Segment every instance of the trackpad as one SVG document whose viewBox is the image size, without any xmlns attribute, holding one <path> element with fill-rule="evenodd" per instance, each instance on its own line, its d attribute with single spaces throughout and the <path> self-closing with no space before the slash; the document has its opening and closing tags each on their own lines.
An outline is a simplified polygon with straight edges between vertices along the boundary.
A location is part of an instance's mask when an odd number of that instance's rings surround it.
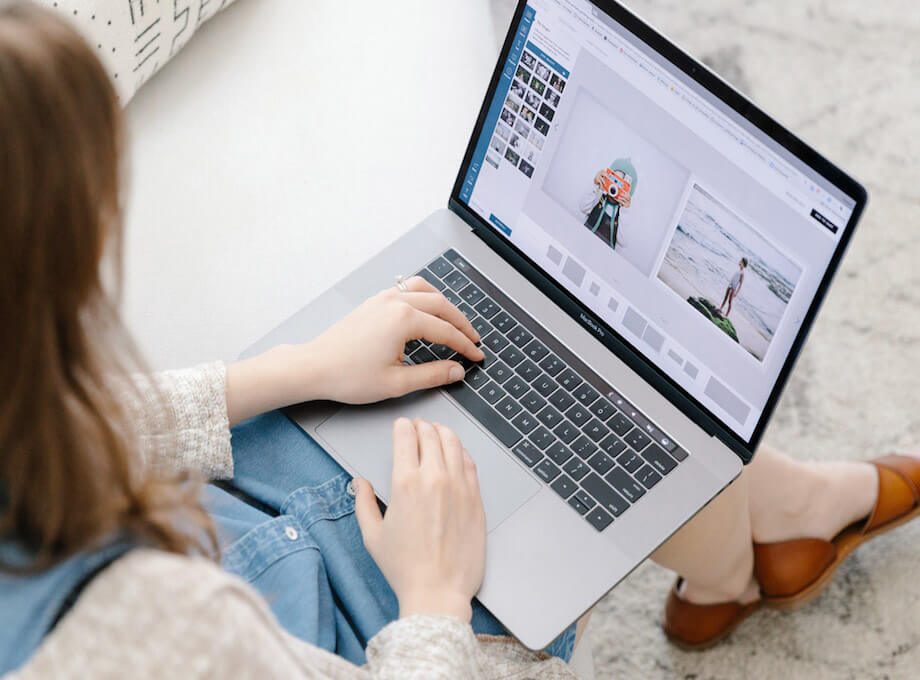
<svg viewBox="0 0 920 680">
<path fill-rule="evenodd" d="M 379 497 L 389 503 L 392 462 L 392 426 L 395 419 L 402 416 L 411 418 L 420 417 L 430 422 L 438 422 L 453 428 L 476 463 L 489 532 L 541 489 L 540 485 L 512 459 L 508 453 L 452 402 L 438 391 L 414 394 L 403 398 L 365 407 L 345 407 L 318 427 L 317 433 L 331 449 L 359 475 L 371 481 Z"/>
</svg>

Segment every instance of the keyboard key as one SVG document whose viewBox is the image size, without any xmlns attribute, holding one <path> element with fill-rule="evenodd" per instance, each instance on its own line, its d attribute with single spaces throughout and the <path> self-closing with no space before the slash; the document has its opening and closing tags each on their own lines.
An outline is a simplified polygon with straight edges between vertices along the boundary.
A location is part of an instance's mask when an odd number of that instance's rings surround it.
<svg viewBox="0 0 920 680">
<path fill-rule="evenodd" d="M 615 491 L 597 474 L 591 473 L 580 482 L 582 487 L 604 508 L 616 517 L 621 515 L 629 506 L 628 502 L 626 501 Z"/>
<path fill-rule="evenodd" d="M 585 425 L 582 429 L 593 441 L 598 442 L 602 439 L 611 432 L 598 419 L 594 418 Z"/>
<path fill-rule="evenodd" d="M 460 272 L 455 270 L 443 277 L 443 281 L 452 289 L 458 292 L 463 290 L 470 283 L 469 279 Z"/>
<path fill-rule="evenodd" d="M 507 339 L 497 331 L 492 331 L 481 343 L 497 354 L 498 353 L 508 346 L 509 343 Z"/>
<path fill-rule="evenodd" d="M 450 358 L 454 354 L 454 350 L 444 345 L 440 344 L 430 344 L 430 350 L 437 358 L 442 360 Z"/>
<path fill-rule="evenodd" d="M 679 447 L 670 452 L 672 457 L 679 461 L 683 461 L 688 457 L 688 453 Z"/>
<path fill-rule="evenodd" d="M 460 302 L 457 306 L 458 308 L 468 320 L 472 320 L 476 316 L 476 312 L 471 306 L 464 302 Z"/>
<path fill-rule="evenodd" d="M 527 393 L 530 389 L 527 383 L 517 376 L 513 376 L 508 382 L 504 384 L 504 389 L 513 396 L 518 399 L 523 395 Z"/>
<path fill-rule="evenodd" d="M 564 389 L 560 387 L 548 398 L 549 402 L 558 409 L 563 412 L 576 402 Z"/>
<path fill-rule="evenodd" d="M 462 381 L 449 384 L 445 389 L 459 404 L 505 446 L 510 448 L 522 439 L 522 435 L 505 420 L 466 383 Z"/>
<path fill-rule="evenodd" d="M 584 406 L 586 407 L 593 403 L 600 396 L 596 390 L 586 383 L 583 383 L 572 392 L 573 396 Z"/>
<path fill-rule="evenodd" d="M 582 504 L 574 495 L 568 499 L 568 504 L 573 508 L 581 515 L 583 515 L 588 512 L 589 507 Z"/>
<path fill-rule="evenodd" d="M 522 440 L 519 444 L 512 448 L 512 453 L 529 467 L 533 467 L 543 456 L 533 445 L 532 443 L 526 440 Z"/>
<path fill-rule="evenodd" d="M 551 376 L 556 376 L 565 366 L 563 362 L 554 354 L 551 353 L 540 362 L 540 366 Z"/>
<path fill-rule="evenodd" d="M 525 396 L 520 399 L 522 405 L 529 411 L 534 414 L 540 411 L 546 404 L 546 400 L 541 397 L 536 391 L 530 390 Z"/>
<path fill-rule="evenodd" d="M 419 275 L 434 286 L 437 290 L 442 291 L 446 290 L 446 285 L 440 280 L 438 276 L 428 269 L 425 269 L 421 271 L 420 270 Z"/>
<path fill-rule="evenodd" d="M 512 345 L 508 345 L 499 354 L 500 357 L 513 368 L 519 364 L 525 359 L 524 354 L 519 349 Z"/>
<path fill-rule="evenodd" d="M 540 426 L 529 435 L 530 439 L 540 450 L 544 450 L 556 441 L 556 440 L 552 433 L 543 426 Z"/>
<path fill-rule="evenodd" d="M 579 404 L 574 404 L 565 414 L 576 426 L 580 427 L 586 423 L 590 419 L 590 415 L 586 408 L 583 407 Z"/>
<path fill-rule="evenodd" d="M 506 396 L 505 391 L 500 388 L 494 381 L 490 381 L 479 390 L 479 395 L 490 404 L 494 404 Z"/>
<path fill-rule="evenodd" d="M 463 300 L 469 304 L 474 306 L 485 297 L 484 293 L 479 288 L 473 284 L 470 284 L 460 292 L 460 295 Z"/>
<path fill-rule="evenodd" d="M 489 379 L 485 372 L 480 368 L 475 368 L 467 372 L 464 380 L 474 389 L 478 389 L 480 388 L 489 381 Z"/>
<path fill-rule="evenodd" d="M 405 344 L 404 353 L 405 355 L 409 355 L 421 346 L 421 342 L 418 340 L 410 340 Z"/>
<path fill-rule="evenodd" d="M 521 406 L 514 401 L 510 396 L 506 396 L 496 405 L 496 409 L 509 421 L 521 411 Z"/>
<path fill-rule="evenodd" d="M 662 449 L 656 445 L 651 445 L 639 454 L 641 457 L 662 475 L 666 475 L 676 467 L 677 463 Z"/>
<path fill-rule="evenodd" d="M 485 298 L 476 305 L 475 308 L 480 315 L 487 319 L 491 318 L 500 311 L 500 307 L 489 298 Z"/>
<path fill-rule="evenodd" d="M 442 292 L 445 297 L 452 305 L 457 306 L 460 304 L 463 304 L 462 299 L 455 293 L 448 289 Z"/>
<path fill-rule="evenodd" d="M 577 458 L 572 457 L 563 467 L 564 471 L 577 481 L 584 477 L 590 470 L 587 464 Z"/>
<path fill-rule="evenodd" d="M 647 464 L 641 467 L 638 471 L 634 473 L 639 482 L 643 484 L 647 489 L 651 489 L 655 484 L 663 478 Z"/>
<path fill-rule="evenodd" d="M 561 442 L 555 441 L 545 452 L 547 456 L 557 464 L 560 465 L 573 458 L 572 452 L 565 446 Z"/>
<path fill-rule="evenodd" d="M 506 381 L 511 378 L 513 374 L 511 370 L 507 365 L 500 361 L 497 361 L 487 369 L 488 375 L 499 384 L 502 384 Z"/>
<path fill-rule="evenodd" d="M 543 459 L 534 469 L 538 476 L 546 482 L 548 483 L 553 481 L 561 472 L 559 468 L 548 459 Z"/>
<path fill-rule="evenodd" d="M 602 531 L 609 526 L 613 519 L 611 516 L 599 508 L 595 508 L 585 515 L 585 519 L 598 531 Z"/>
<path fill-rule="evenodd" d="M 521 325 L 518 325 L 511 331 L 507 333 L 508 338 L 519 348 L 523 348 L 533 339 L 533 335 Z"/>
<path fill-rule="evenodd" d="M 616 411 L 615 407 L 610 402 L 603 398 L 600 398 L 591 405 L 589 411 L 602 422 L 604 422 L 613 415 Z"/>
<path fill-rule="evenodd" d="M 437 360 L 437 358 L 426 346 L 421 346 L 416 351 L 411 354 L 411 359 L 417 364 L 424 363 Z"/>
<path fill-rule="evenodd" d="M 609 455 L 615 456 L 626 449 L 626 445 L 615 435 L 612 433 L 599 442 L 599 447 Z"/>
<path fill-rule="evenodd" d="M 564 421 L 553 430 L 554 434 L 565 443 L 567 444 L 574 440 L 579 434 L 578 429 L 568 421 Z"/>
<path fill-rule="evenodd" d="M 529 382 L 532 381 L 543 374 L 537 366 L 530 359 L 526 359 L 518 365 L 515 370 L 522 378 Z"/>
<path fill-rule="evenodd" d="M 506 333 L 516 325 L 516 323 L 513 318 L 509 316 L 506 312 L 502 311 L 490 320 L 494 326 L 504 333 Z"/>
<path fill-rule="evenodd" d="M 645 493 L 645 489 L 624 470 L 622 468 L 616 467 L 606 474 L 605 479 L 627 500 L 631 503 L 637 502 Z"/>
<path fill-rule="evenodd" d="M 570 392 L 576 389 L 583 381 L 575 372 L 570 369 L 566 369 L 556 377 L 557 382 Z"/>
<path fill-rule="evenodd" d="M 526 412 L 522 412 L 512 420 L 512 423 L 525 434 L 530 433 L 537 425 L 536 419 Z"/>
<path fill-rule="evenodd" d="M 616 458 L 617 462 L 630 473 L 635 473 L 643 464 L 643 460 L 635 452 L 630 449 L 628 449 L 621 454 Z"/>
<path fill-rule="evenodd" d="M 651 441 L 649 437 L 641 430 L 637 427 L 630 431 L 624 438 L 625 442 L 634 449 L 641 452 Z"/>
<path fill-rule="evenodd" d="M 442 277 L 454 270 L 454 268 L 444 257 L 440 257 L 428 266 L 437 276 Z"/>
<path fill-rule="evenodd" d="M 573 452 L 582 459 L 588 459 L 598 450 L 594 443 L 589 439 L 583 435 L 575 440 L 569 445 Z"/>
<path fill-rule="evenodd" d="M 588 460 L 588 465 L 597 472 L 602 475 L 607 473 L 610 469 L 614 467 L 614 460 L 602 452 L 598 452 Z"/>
<path fill-rule="evenodd" d="M 632 423 L 626 416 L 621 413 L 616 413 L 606 424 L 618 435 L 622 437 L 632 429 Z"/>
<path fill-rule="evenodd" d="M 593 507 L 595 504 L 595 500 L 583 489 L 579 488 L 572 497 L 575 498 L 586 507 L 589 508 Z"/>
<path fill-rule="evenodd" d="M 493 328 L 482 316 L 477 316 L 471 320 L 472 327 L 479 333 L 481 338 L 485 338 L 488 334 L 492 332 Z"/>
<path fill-rule="evenodd" d="M 546 426 L 551 429 L 563 421 L 563 417 L 561 413 L 553 407 L 548 405 L 537 413 L 538 420 Z"/>
<path fill-rule="evenodd" d="M 532 383 L 534 389 L 542 395 L 542 396 L 547 397 L 557 388 L 557 384 L 548 376 L 542 373 Z"/>
<path fill-rule="evenodd" d="M 533 362 L 539 362 L 549 354 L 549 350 L 538 340 L 532 340 L 524 349 L 525 353 Z"/>
<path fill-rule="evenodd" d="M 577 487 L 575 483 L 568 477 L 564 474 L 561 474 L 550 486 L 558 495 L 564 499 L 569 498 L 574 492 Z"/>
</svg>

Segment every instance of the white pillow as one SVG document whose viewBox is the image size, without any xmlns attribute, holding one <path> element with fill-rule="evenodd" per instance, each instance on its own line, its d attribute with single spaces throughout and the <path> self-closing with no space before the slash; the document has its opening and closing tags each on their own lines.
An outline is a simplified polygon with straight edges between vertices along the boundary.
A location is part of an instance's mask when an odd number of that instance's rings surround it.
<svg viewBox="0 0 920 680">
<path fill-rule="evenodd" d="M 68 19 L 96 51 L 111 77 L 123 106 L 127 104 L 136 91 L 184 46 L 200 26 L 235 0 L 36 0 L 41 4 L 59 13 Z"/>
</svg>

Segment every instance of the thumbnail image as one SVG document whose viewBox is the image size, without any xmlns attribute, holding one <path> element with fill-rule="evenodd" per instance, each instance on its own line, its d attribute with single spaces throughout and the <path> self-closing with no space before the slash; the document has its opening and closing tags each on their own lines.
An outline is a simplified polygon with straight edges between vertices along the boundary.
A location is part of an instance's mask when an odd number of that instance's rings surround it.
<svg viewBox="0 0 920 680">
<path fill-rule="evenodd" d="M 505 102 L 505 106 L 514 113 L 518 113 L 521 105 L 520 102 L 511 96 L 509 96 Z"/>
<path fill-rule="evenodd" d="M 532 164 L 536 162 L 537 154 L 536 150 L 532 146 L 526 145 L 521 153 L 523 158 Z"/>
<path fill-rule="evenodd" d="M 520 79 L 525 85 L 529 82 L 531 77 L 531 73 L 521 66 L 519 66 L 516 72 L 516 77 Z"/>
<path fill-rule="evenodd" d="M 523 173 L 528 177 L 532 177 L 534 167 L 526 161 L 522 160 L 519 166 L 519 170 Z"/>
<path fill-rule="evenodd" d="M 535 130 L 531 130 L 528 139 L 536 148 L 542 150 L 545 138 L 544 136 L 540 134 Z"/>
<path fill-rule="evenodd" d="M 566 228 L 589 234 L 614 251 L 646 277 L 653 277 L 664 244 L 674 227 L 674 219 L 689 182 L 689 172 L 651 140 L 639 134 L 583 86 L 566 96 L 573 97 L 548 165 L 542 191 L 573 218 Z M 538 117 L 536 128 L 543 119 Z M 584 235 L 577 238 L 584 243 Z"/>
<path fill-rule="evenodd" d="M 694 185 L 667 250 L 657 277 L 714 325 L 759 361 L 763 361 L 803 270 L 742 219 L 700 187 Z"/>
<path fill-rule="evenodd" d="M 525 137 L 529 135 L 530 129 L 529 125 L 522 119 L 519 119 L 515 125 L 514 128 L 516 132 Z"/>
<path fill-rule="evenodd" d="M 557 74 L 553 73 L 550 79 L 550 85 L 560 93 L 564 91 L 566 80 Z"/>
<path fill-rule="evenodd" d="M 539 108 L 541 101 L 540 95 L 535 92 L 529 89 L 524 96 L 524 102 L 531 108 L 535 110 Z"/>
<path fill-rule="evenodd" d="M 542 134 L 547 136 L 549 129 L 549 123 L 542 118 L 538 118 L 534 124 L 534 128 Z"/>
<path fill-rule="evenodd" d="M 548 104 L 542 103 L 539 110 L 541 115 L 551 122 L 553 120 L 555 113 L 554 109 L 547 105 Z"/>
<path fill-rule="evenodd" d="M 558 107 L 560 99 L 560 94 L 551 89 L 547 89 L 545 96 L 545 98 L 550 105 L 554 107 Z"/>
<path fill-rule="evenodd" d="M 516 117 L 512 112 L 505 108 L 503 108 L 500 117 L 502 121 L 509 125 L 513 125 L 515 123 Z"/>
<path fill-rule="evenodd" d="M 515 95 L 521 99 L 525 98 L 527 91 L 525 85 L 519 80 L 514 80 L 510 87 L 511 93 Z"/>
<path fill-rule="evenodd" d="M 500 158 L 491 151 L 486 154 L 485 160 L 496 169 L 499 167 L 499 162 Z"/>
<path fill-rule="evenodd" d="M 548 81 L 550 79 L 551 73 L 550 69 L 545 65 L 543 63 L 539 63 L 535 68 L 536 75 L 544 81 Z"/>
<path fill-rule="evenodd" d="M 534 111 L 530 109 L 526 106 L 521 108 L 520 115 L 521 119 L 527 122 L 532 124 L 534 122 L 536 115 Z"/>
<path fill-rule="evenodd" d="M 510 138 L 511 132 L 510 128 L 500 123 L 496 124 L 496 132 L 502 139 L 507 141 Z"/>
<path fill-rule="evenodd" d="M 524 144 L 522 139 L 518 134 L 513 134 L 509 143 L 512 148 L 518 151 L 524 148 Z"/>
<path fill-rule="evenodd" d="M 528 68 L 532 70 L 536 64 L 536 58 L 530 53 L 526 51 L 523 51 L 521 56 L 520 63 L 524 65 Z"/>
<path fill-rule="evenodd" d="M 500 155 L 504 153 L 506 145 L 498 136 L 494 136 L 490 143 L 490 147 L 494 150 Z"/>
<path fill-rule="evenodd" d="M 520 156 L 514 151 L 510 147 L 505 150 L 504 157 L 513 165 L 517 166 L 519 159 L 520 161 Z"/>
<path fill-rule="evenodd" d="M 538 93 L 538 94 L 543 95 L 545 90 L 545 84 L 541 81 L 536 78 L 533 78 L 530 83 L 530 87 Z"/>
</svg>

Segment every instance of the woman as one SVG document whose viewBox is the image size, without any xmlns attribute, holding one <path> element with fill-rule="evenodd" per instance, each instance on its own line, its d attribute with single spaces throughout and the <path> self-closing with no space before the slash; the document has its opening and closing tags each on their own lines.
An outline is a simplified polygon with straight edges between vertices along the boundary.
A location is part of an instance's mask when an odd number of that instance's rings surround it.
<svg viewBox="0 0 920 680">
<path fill-rule="evenodd" d="M 0 7 L 0 128 L 5 147 L 0 157 L 0 387 L 7 396 L 0 407 L 0 667 L 20 678 L 55 676 L 220 677 L 232 675 L 347 678 L 378 677 L 572 677 L 561 659 L 570 655 L 576 631 L 569 629 L 542 655 L 523 650 L 475 601 L 484 565 L 485 523 L 474 466 L 455 435 L 443 426 L 403 420 L 394 423 L 392 500 L 384 518 L 367 481 L 350 479 L 320 448 L 273 409 L 314 398 L 362 404 L 461 379 L 461 364 L 447 360 L 410 368 L 400 362 L 404 342 L 421 337 L 448 345 L 474 361 L 482 357 L 470 322 L 422 280 L 411 279 L 408 292 L 387 289 L 306 345 L 282 347 L 229 367 L 219 363 L 143 379 L 101 281 L 117 281 L 120 233 L 119 164 L 123 145 L 121 116 L 110 83 L 90 50 L 60 21 L 26 4 Z M 764 601 L 790 607 L 812 596 L 833 572 L 836 557 L 785 569 L 792 557 L 838 549 L 841 555 L 869 535 L 915 516 L 920 463 L 910 457 L 889 458 L 880 467 L 856 463 L 804 464 L 765 450 L 747 472 L 655 555 L 685 577 L 669 598 L 665 630 L 682 645 L 704 645 L 716 640 Z M 184 471 L 230 481 L 205 487 L 199 501 L 195 485 L 176 481 Z M 754 577 L 752 537 L 758 541 L 757 568 L 765 598 Z M 220 567 L 208 559 L 221 546 Z"/>
</svg>

